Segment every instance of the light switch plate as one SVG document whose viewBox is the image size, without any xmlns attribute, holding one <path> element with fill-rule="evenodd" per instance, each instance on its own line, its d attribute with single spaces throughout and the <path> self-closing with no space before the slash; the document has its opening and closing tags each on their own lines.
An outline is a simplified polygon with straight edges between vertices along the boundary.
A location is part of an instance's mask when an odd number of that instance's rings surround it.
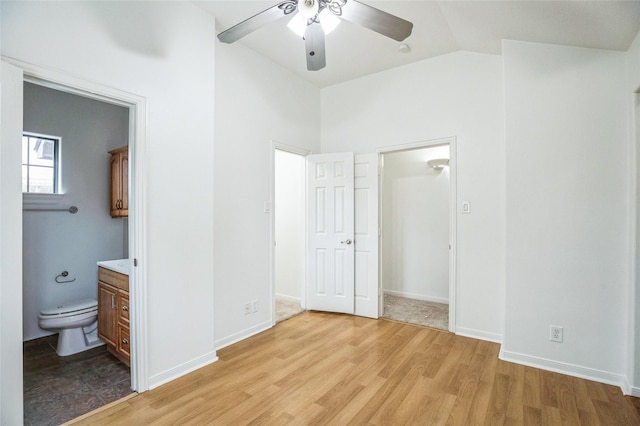
<svg viewBox="0 0 640 426">
<path fill-rule="evenodd" d="M 463 203 L 462 201 L 462 213 L 465 214 L 469 214 L 470 212 L 470 204 L 468 201 L 464 201 Z"/>
</svg>

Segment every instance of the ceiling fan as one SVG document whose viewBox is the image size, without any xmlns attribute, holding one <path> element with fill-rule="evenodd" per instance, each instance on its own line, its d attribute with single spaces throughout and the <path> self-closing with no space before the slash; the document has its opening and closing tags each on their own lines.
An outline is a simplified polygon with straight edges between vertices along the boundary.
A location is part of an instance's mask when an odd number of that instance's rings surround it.
<svg viewBox="0 0 640 426">
<path fill-rule="evenodd" d="M 288 26 L 305 39 L 307 70 L 316 71 L 326 67 L 325 48 L 325 36 L 340 22 L 340 18 L 357 24 L 398 41 L 402 41 L 410 35 L 413 27 L 412 23 L 383 11 L 354 0 L 285 0 L 253 16 L 218 34 L 218 39 L 225 43 L 232 43 L 249 34 L 267 24 L 284 16 L 292 15 Z"/>
</svg>

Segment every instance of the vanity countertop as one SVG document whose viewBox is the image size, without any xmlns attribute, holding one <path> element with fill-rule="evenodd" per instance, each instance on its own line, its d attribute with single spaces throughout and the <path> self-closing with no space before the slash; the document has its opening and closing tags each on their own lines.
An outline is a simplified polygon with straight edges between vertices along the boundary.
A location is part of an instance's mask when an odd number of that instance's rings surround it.
<svg viewBox="0 0 640 426">
<path fill-rule="evenodd" d="M 101 261 L 97 262 L 98 266 L 108 269 L 112 271 L 120 273 L 128 276 L 130 274 L 131 264 L 131 259 L 118 259 L 117 260 Z"/>
</svg>

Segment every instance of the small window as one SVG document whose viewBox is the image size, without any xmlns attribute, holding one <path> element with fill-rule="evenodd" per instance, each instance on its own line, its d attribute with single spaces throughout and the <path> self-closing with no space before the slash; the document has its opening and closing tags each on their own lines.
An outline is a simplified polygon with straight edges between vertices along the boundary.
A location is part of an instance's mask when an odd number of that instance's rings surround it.
<svg viewBox="0 0 640 426">
<path fill-rule="evenodd" d="M 59 144 L 60 138 L 52 136 L 37 135 L 25 133 L 22 139 L 22 193 L 46 193 L 53 194 L 58 193 Z"/>
</svg>

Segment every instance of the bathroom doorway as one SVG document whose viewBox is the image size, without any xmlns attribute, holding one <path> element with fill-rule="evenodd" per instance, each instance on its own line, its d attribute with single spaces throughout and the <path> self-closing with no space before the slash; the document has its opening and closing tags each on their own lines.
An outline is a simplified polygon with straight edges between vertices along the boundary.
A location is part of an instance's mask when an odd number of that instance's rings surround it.
<svg viewBox="0 0 640 426">
<path fill-rule="evenodd" d="M 132 253 L 140 254 L 138 225 L 142 212 L 138 204 L 136 163 L 143 160 L 136 156 L 135 143 L 140 140 L 136 124 L 143 101 L 99 95 L 106 92 L 94 89 L 91 93 L 30 75 L 24 80 L 24 131 L 60 137 L 60 188 L 63 195 L 47 202 L 51 205 L 38 204 L 37 197 L 25 197 L 23 217 L 23 338 L 30 341 L 24 344 L 24 385 L 25 421 L 38 423 L 38 419 L 27 417 L 33 413 L 63 422 L 145 387 L 140 379 L 140 365 L 136 360 L 138 349 L 133 338 L 131 370 L 107 354 L 104 346 L 66 357 L 59 357 L 52 351 L 57 339 L 37 326 L 38 312 L 47 306 L 78 298 L 97 299 L 97 261 L 127 258 L 133 258 Z M 130 159 L 129 218 L 112 219 L 109 214 L 109 150 L 129 145 Z M 131 331 L 133 336 L 140 335 L 140 321 L 135 308 L 143 302 L 143 283 L 136 279 L 137 273 L 133 267 L 130 277 L 131 303 Z M 62 382 L 67 383 L 68 392 L 55 380 L 58 372 L 65 374 Z M 46 388 L 57 389 L 55 398 L 46 392 Z M 70 204 L 76 208 L 75 214 L 71 214 Z M 63 279 L 57 279 L 63 272 L 68 273 Z M 64 126 L 72 130 L 66 133 Z"/>
<path fill-rule="evenodd" d="M 383 166 L 380 187 L 381 247 L 380 277 L 384 297 L 382 317 L 447 330 L 451 329 L 450 299 L 453 265 L 451 252 L 454 230 L 452 218 L 452 197 L 451 148 L 449 143 L 441 142 L 381 153 Z"/>
<path fill-rule="evenodd" d="M 281 322 L 304 311 L 304 296 L 306 245 L 306 153 L 291 147 L 274 144 L 273 153 L 274 180 L 273 185 L 273 197 L 274 261 L 274 308 L 273 323 Z"/>
</svg>

